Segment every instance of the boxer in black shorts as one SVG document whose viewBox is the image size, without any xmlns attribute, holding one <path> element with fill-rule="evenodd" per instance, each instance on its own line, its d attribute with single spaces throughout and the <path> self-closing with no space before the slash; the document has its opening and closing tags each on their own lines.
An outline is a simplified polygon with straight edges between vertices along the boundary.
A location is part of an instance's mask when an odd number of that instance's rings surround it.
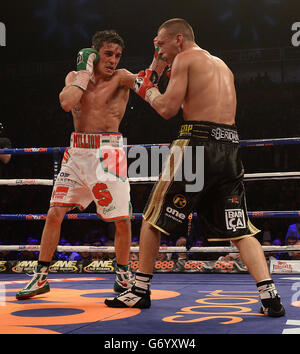
<svg viewBox="0 0 300 354">
<path fill-rule="evenodd" d="M 206 236 L 209 241 L 231 240 L 238 249 L 242 260 L 256 283 L 262 305 L 260 310 L 265 316 L 277 317 L 285 315 L 285 311 L 274 283 L 270 276 L 264 253 L 258 240 L 253 236 L 259 231 L 248 221 L 243 183 L 243 168 L 238 151 L 238 135 L 235 128 L 236 96 L 233 73 L 223 61 L 199 47 L 195 42 L 193 29 L 185 20 L 176 18 L 165 22 L 159 27 L 156 39 L 158 54 L 170 67 L 170 79 L 165 93 L 160 93 L 153 79 L 156 75 L 153 70 L 141 71 L 137 76 L 134 86 L 135 92 L 151 105 L 164 119 L 171 119 L 182 108 L 184 121 L 179 138 L 174 141 L 171 148 L 171 157 L 175 148 L 184 150 L 184 163 L 189 157 L 185 151 L 195 150 L 192 156 L 193 163 L 196 170 L 203 161 L 203 169 L 197 172 L 201 175 L 204 171 L 203 185 L 196 191 L 191 189 L 190 175 L 181 181 L 176 178 L 184 165 L 180 165 L 180 158 L 170 157 L 171 165 L 169 169 L 170 179 L 166 179 L 166 169 L 162 174 L 151 195 L 144 213 L 140 237 L 139 269 L 136 273 L 133 287 L 115 298 L 105 299 L 105 305 L 112 307 L 130 307 L 145 308 L 150 307 L 150 288 L 154 263 L 160 244 L 161 232 L 167 233 L 181 231 L 191 211 L 197 211 L 199 218 L 205 226 Z M 196 152 L 204 147 L 202 162 Z M 187 172 L 185 167 L 183 172 Z"/>
<path fill-rule="evenodd" d="M 196 211 L 209 241 L 217 241 L 232 240 L 258 233 L 258 229 L 254 227 L 248 219 L 243 181 L 244 170 L 239 154 L 239 140 L 237 131 L 234 125 L 217 124 L 209 122 L 190 121 L 181 126 L 178 138 L 173 141 L 170 154 L 175 147 L 187 147 L 204 146 L 204 184 L 202 189 L 196 192 L 187 192 L 186 186 L 192 183 L 185 179 L 184 162 L 183 164 L 184 154 L 182 154 L 182 161 L 180 174 L 183 178 L 176 180 L 173 175 L 173 179 L 164 181 L 162 175 L 153 189 L 143 214 L 145 220 L 165 234 L 182 234 L 186 229 L 188 214 Z M 193 165 L 197 164 L 195 151 L 192 153 Z"/>
</svg>

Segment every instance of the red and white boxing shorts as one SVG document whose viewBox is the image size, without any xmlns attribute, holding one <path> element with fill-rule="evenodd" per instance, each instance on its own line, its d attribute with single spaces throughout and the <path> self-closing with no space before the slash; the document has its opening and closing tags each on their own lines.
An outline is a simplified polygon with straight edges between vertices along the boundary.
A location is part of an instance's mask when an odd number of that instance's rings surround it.
<svg viewBox="0 0 300 354">
<path fill-rule="evenodd" d="M 57 206 L 77 208 L 83 210 L 88 207 L 91 202 L 94 201 L 97 209 L 97 214 L 103 221 L 116 221 L 124 219 L 130 219 L 132 214 L 130 199 L 130 187 L 127 175 L 127 163 L 126 156 L 123 146 L 123 139 L 121 133 L 81 133 L 73 132 L 70 141 L 70 147 L 66 149 L 63 157 L 60 171 L 54 185 L 50 202 L 50 206 Z"/>
</svg>

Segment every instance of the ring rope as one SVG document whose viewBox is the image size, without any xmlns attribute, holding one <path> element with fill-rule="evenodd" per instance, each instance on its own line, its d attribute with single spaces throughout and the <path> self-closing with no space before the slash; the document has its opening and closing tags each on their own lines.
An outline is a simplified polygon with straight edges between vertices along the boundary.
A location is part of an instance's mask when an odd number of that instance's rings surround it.
<svg viewBox="0 0 300 354">
<path fill-rule="evenodd" d="M 184 253 L 188 252 L 203 253 L 220 253 L 218 252 L 227 253 L 239 253 L 239 250 L 235 247 L 219 246 L 214 247 L 192 247 L 188 249 L 185 247 L 160 247 L 159 250 L 160 253 Z M 115 247 L 111 246 L 57 246 L 56 251 L 59 252 L 104 252 L 111 253 L 115 252 Z M 0 251 L 40 251 L 40 246 L 38 245 L 0 245 Z M 292 246 L 262 246 L 263 251 L 268 252 L 277 252 L 300 251 L 300 247 Z M 139 253 L 139 247 L 130 247 L 130 252 L 135 253 Z"/>
<path fill-rule="evenodd" d="M 300 137 L 295 137 L 293 138 L 287 138 L 265 139 L 260 139 L 240 140 L 240 147 L 260 147 L 269 146 L 292 145 L 296 145 L 300 144 Z M 49 154 L 58 152 L 63 153 L 67 147 L 34 147 L 32 148 L 18 148 L 4 149 L 0 149 L 0 154 L 45 154 L 43 153 Z M 129 145 L 125 145 L 124 148 L 130 148 L 140 146 L 146 148 L 156 147 L 163 146 L 168 146 L 171 144 L 147 144 Z"/>
<path fill-rule="evenodd" d="M 300 218 L 300 210 L 298 211 L 258 211 L 248 212 L 248 216 L 251 218 Z M 38 220 L 42 221 L 46 219 L 47 214 L 0 214 L 0 220 L 8 220 L 29 221 L 33 221 Z M 99 216 L 95 213 L 69 213 L 64 216 L 64 220 L 99 220 Z M 133 213 L 132 215 L 133 219 L 138 220 L 142 220 L 142 213 Z M 197 214 L 195 212 L 192 217 L 197 218 Z"/>
<path fill-rule="evenodd" d="M 273 172 L 271 173 L 260 173 L 244 174 L 244 181 L 269 180 L 277 180 L 296 179 L 300 179 L 300 172 Z M 25 185 L 36 185 L 53 186 L 53 180 L 49 179 L 0 179 L 0 185 L 12 186 Z M 159 176 L 152 176 L 148 177 L 129 177 L 129 182 L 133 184 L 144 183 L 154 183 L 158 180 Z"/>
</svg>

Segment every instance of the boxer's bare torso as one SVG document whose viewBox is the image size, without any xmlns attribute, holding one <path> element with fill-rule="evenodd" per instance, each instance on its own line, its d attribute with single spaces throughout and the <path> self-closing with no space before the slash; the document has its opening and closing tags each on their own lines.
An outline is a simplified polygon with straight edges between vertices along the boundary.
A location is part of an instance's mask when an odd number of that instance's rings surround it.
<svg viewBox="0 0 300 354">
<path fill-rule="evenodd" d="M 123 70 L 117 70 L 107 81 L 100 78 L 96 79 L 94 83 L 90 81 L 87 89 L 82 96 L 81 100 L 73 107 L 72 111 L 74 126 L 76 132 L 88 132 L 113 131 L 118 131 L 120 123 L 124 115 L 129 96 L 129 89 L 122 84 L 122 77 L 124 74 Z M 71 71 L 66 78 L 66 84 L 69 85 L 74 81 L 75 73 Z"/>
<path fill-rule="evenodd" d="M 94 73 L 92 78 L 89 82 L 86 90 L 84 91 L 77 87 L 72 85 L 75 78 L 76 72 L 72 71 L 66 76 L 64 88 L 60 94 L 60 100 L 62 108 L 66 111 L 71 111 L 73 116 L 74 128 L 76 132 L 86 132 L 91 133 L 105 131 L 115 132 L 119 130 L 119 126 L 125 112 L 129 96 L 129 90 L 133 85 L 136 76 L 125 69 L 115 70 L 121 57 L 122 49 L 119 45 L 105 42 L 99 52 L 100 56 L 100 60 L 94 68 Z"/>
<path fill-rule="evenodd" d="M 157 110 L 162 116 L 168 119 L 175 115 L 181 107 L 183 110 L 184 120 L 189 121 L 209 121 L 224 124 L 234 124 L 236 111 L 236 93 L 234 83 L 234 77 L 232 73 L 225 63 L 220 59 L 213 56 L 193 42 L 186 42 L 179 53 L 176 48 L 171 46 L 167 32 L 163 28 L 158 34 L 158 44 L 160 48 L 160 54 L 171 66 L 171 77 L 165 94 L 155 99 L 153 103 L 153 108 Z"/>
</svg>

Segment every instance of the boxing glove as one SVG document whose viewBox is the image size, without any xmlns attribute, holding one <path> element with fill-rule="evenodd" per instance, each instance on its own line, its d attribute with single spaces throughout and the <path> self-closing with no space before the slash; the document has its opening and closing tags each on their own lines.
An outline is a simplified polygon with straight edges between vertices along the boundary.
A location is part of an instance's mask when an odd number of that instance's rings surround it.
<svg viewBox="0 0 300 354">
<path fill-rule="evenodd" d="M 148 69 L 144 70 L 146 71 L 140 71 L 137 76 L 134 83 L 134 91 L 142 98 L 147 101 L 147 90 L 158 87 L 156 85 L 158 81 L 158 76 L 156 72 L 152 70 Z"/>
<path fill-rule="evenodd" d="M 79 51 L 77 57 L 77 70 L 75 80 L 71 85 L 76 86 L 85 91 L 89 82 L 89 81 L 93 74 L 94 69 L 94 65 L 96 65 L 100 59 L 99 53 L 94 49 L 92 48 L 84 48 Z"/>
<path fill-rule="evenodd" d="M 159 79 L 163 73 L 167 65 L 167 63 L 166 61 L 162 59 L 162 57 L 158 54 L 160 49 L 157 43 L 157 37 L 153 40 L 155 52 L 154 50 L 154 53 L 153 60 L 149 68 L 150 70 L 154 70 L 157 74 Z"/>
</svg>

